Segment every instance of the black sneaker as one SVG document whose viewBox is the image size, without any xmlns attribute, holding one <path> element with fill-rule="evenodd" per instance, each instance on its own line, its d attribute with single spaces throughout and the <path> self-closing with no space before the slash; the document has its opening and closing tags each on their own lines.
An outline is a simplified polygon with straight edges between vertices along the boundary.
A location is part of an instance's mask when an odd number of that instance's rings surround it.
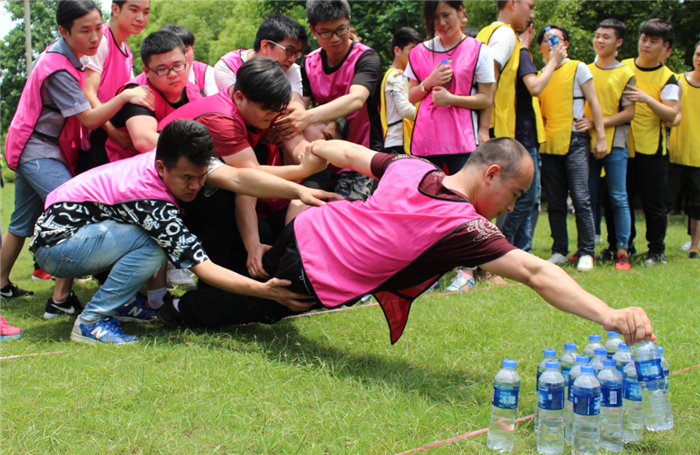
<svg viewBox="0 0 700 455">
<path fill-rule="evenodd" d="M 83 311 L 84 305 L 79 300 L 72 290 L 64 302 L 59 303 L 55 303 L 52 298 L 49 298 L 45 308 L 44 319 L 51 319 L 60 316 L 61 314 L 78 315 Z"/>
<path fill-rule="evenodd" d="M 601 254 L 595 257 L 596 261 L 603 262 L 612 262 L 616 257 L 616 251 L 610 250 L 611 249 L 606 249 L 601 252 Z"/>
<path fill-rule="evenodd" d="M 180 328 L 186 326 L 185 320 L 173 305 L 173 296 L 169 292 L 163 298 L 164 302 L 158 311 L 158 319 L 164 326 L 174 328 Z"/>
<path fill-rule="evenodd" d="M 700 259 L 700 253 L 696 250 L 690 250 L 689 253 L 689 258 L 692 259 Z"/>
<path fill-rule="evenodd" d="M 652 267 L 658 264 L 667 264 L 666 258 L 664 253 L 654 253 L 650 252 L 647 254 L 647 258 L 644 262 L 644 267 Z"/>
<path fill-rule="evenodd" d="M 33 296 L 35 292 L 31 291 L 22 289 L 17 286 L 11 282 L 8 282 L 8 284 L 0 289 L 0 296 L 8 299 L 16 297 L 29 296 Z"/>
</svg>

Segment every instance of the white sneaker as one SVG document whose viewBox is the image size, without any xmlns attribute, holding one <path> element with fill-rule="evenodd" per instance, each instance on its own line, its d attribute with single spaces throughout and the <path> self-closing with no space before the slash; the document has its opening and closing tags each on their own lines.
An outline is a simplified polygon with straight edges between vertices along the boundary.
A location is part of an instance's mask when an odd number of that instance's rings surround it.
<svg viewBox="0 0 700 455">
<path fill-rule="evenodd" d="M 185 269 L 175 269 L 169 262 L 168 266 L 167 277 L 167 281 L 172 284 L 188 288 L 194 288 L 197 286 L 191 275 L 189 271 Z"/>
<path fill-rule="evenodd" d="M 685 251 L 689 251 L 691 244 L 690 240 L 681 247 L 681 250 Z"/>
<path fill-rule="evenodd" d="M 577 271 L 582 272 L 589 271 L 593 269 L 594 267 L 594 261 L 592 256 L 590 255 L 584 255 L 579 258 L 579 259 L 577 267 Z"/>
<path fill-rule="evenodd" d="M 563 265 L 568 263 L 568 258 L 565 256 L 559 253 L 555 253 L 546 261 L 557 265 Z"/>
</svg>

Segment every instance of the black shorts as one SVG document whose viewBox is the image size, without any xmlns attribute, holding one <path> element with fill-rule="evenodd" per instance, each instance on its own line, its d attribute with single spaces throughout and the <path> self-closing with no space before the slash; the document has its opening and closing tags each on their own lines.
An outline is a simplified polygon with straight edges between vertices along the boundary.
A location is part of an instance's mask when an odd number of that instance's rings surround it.
<svg viewBox="0 0 700 455">
<path fill-rule="evenodd" d="M 687 181 L 690 195 L 690 209 L 689 214 L 691 219 L 696 220 L 700 220 L 700 167 L 694 167 L 670 163 L 668 170 L 668 178 L 667 207 L 672 208 L 677 197 L 684 183 Z"/>
</svg>

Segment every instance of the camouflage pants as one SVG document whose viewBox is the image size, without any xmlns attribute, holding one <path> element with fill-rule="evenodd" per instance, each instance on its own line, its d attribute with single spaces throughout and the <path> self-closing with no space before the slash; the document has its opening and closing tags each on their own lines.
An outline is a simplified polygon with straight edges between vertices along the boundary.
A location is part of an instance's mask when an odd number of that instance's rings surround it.
<svg viewBox="0 0 700 455">
<path fill-rule="evenodd" d="M 351 171 L 349 172 L 343 172 L 337 175 L 337 179 L 334 187 L 332 190 L 346 199 L 355 200 L 366 200 L 373 192 L 376 187 L 377 181 L 370 177 L 365 176 L 357 172 Z"/>
</svg>

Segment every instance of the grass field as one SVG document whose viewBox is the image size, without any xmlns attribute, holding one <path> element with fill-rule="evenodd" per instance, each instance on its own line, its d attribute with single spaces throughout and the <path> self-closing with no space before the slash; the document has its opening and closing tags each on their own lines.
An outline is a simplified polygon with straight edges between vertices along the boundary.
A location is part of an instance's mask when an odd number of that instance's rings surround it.
<svg viewBox="0 0 700 455">
<path fill-rule="evenodd" d="M 273 326 L 257 325 L 218 331 L 171 331 L 156 324 L 148 326 L 125 324 L 125 331 L 141 336 L 142 343 L 132 346 L 87 346 L 68 341 L 73 319 L 65 316 L 45 322 L 41 317 L 54 285 L 29 280 L 32 268 L 30 254 L 23 253 L 11 276 L 19 286 L 36 291 L 35 297 L 2 301 L 2 315 L 26 332 L 22 339 L 0 343 L 0 356 L 60 351 L 60 354 L 0 360 L 1 424 L 0 451 L 9 454 L 75 454 L 394 454 L 489 426 L 492 381 L 503 357 L 517 360 L 522 382 L 518 416 L 531 415 L 535 402 L 534 370 L 544 347 L 556 347 L 560 354 L 564 342 L 575 341 L 581 351 L 590 333 L 605 334 L 600 326 L 554 310 L 524 285 L 499 288 L 477 287 L 477 291 L 457 295 L 421 297 L 414 306 L 405 334 L 393 347 L 382 312 L 377 306 L 284 321 Z M 673 371 L 700 363 L 699 261 L 690 261 L 678 247 L 687 240 L 684 218 L 674 217 L 667 239 L 668 264 L 647 270 L 636 262 L 629 273 L 617 272 L 609 265 L 601 266 L 577 279 L 582 286 L 614 307 L 637 305 L 646 308 Z M 700 454 L 700 368 L 676 375 L 671 378 L 671 396 L 676 424 L 672 430 L 657 434 L 647 432 L 641 442 L 624 447 L 627 454 Z M 487 454 L 485 434 L 423 452 L 434 454 Z M 531 419 L 518 425 L 514 454 L 537 453 Z M 543 215 L 538 226 L 534 253 L 549 257 L 548 219 Z M 13 183 L 0 191 L 2 229 L 7 227 L 13 206 Z M 98 286 L 92 281 L 74 286 L 80 299 L 87 302 Z M 572 244 L 576 230 L 570 217 Z M 643 223 L 637 223 L 638 232 L 645 232 Z M 573 267 L 565 270 L 578 277 Z"/>
</svg>

